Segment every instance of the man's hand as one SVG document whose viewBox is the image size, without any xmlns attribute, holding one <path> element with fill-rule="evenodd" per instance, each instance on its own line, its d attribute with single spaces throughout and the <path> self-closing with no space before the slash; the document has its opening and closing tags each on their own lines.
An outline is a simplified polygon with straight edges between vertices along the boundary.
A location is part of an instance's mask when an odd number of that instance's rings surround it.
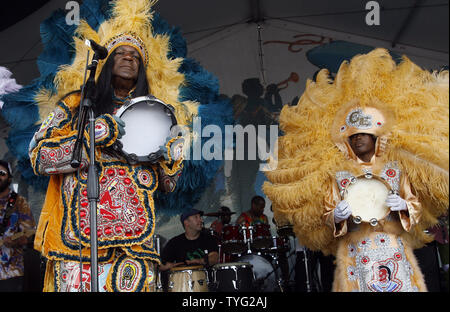
<svg viewBox="0 0 450 312">
<path fill-rule="evenodd" d="M 176 161 L 182 158 L 183 155 L 184 139 L 183 137 L 172 137 L 170 136 L 166 138 L 165 143 L 159 148 L 162 150 L 164 158 L 167 161 Z"/>
<path fill-rule="evenodd" d="M 166 271 L 172 269 L 172 268 L 180 266 L 184 264 L 185 263 L 180 262 L 176 263 L 167 262 L 166 264 L 161 264 L 159 265 L 159 269 L 162 271 Z"/>
<path fill-rule="evenodd" d="M 204 258 L 200 258 L 198 259 L 186 260 L 186 264 L 188 265 L 197 264 L 201 265 L 205 265 L 205 261 Z"/>
<path fill-rule="evenodd" d="M 407 208 L 406 201 L 396 194 L 389 194 L 385 202 L 388 207 L 390 207 L 391 212 L 392 211 L 402 211 L 407 210 Z"/>
<path fill-rule="evenodd" d="M 348 203 L 344 200 L 342 200 L 336 207 L 334 211 L 334 221 L 335 223 L 339 223 L 347 219 L 351 216 L 352 212 Z"/>
</svg>

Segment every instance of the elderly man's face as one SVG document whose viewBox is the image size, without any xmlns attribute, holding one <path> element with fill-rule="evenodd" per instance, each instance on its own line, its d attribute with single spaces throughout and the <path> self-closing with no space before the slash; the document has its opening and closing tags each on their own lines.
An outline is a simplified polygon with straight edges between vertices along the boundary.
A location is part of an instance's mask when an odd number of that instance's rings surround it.
<svg viewBox="0 0 450 312">
<path fill-rule="evenodd" d="M 123 79 L 136 81 L 138 76 L 138 72 L 140 60 L 140 56 L 137 50 L 130 46 L 120 46 L 115 50 L 114 61 L 114 65 L 112 71 L 113 76 L 119 77 Z"/>
</svg>

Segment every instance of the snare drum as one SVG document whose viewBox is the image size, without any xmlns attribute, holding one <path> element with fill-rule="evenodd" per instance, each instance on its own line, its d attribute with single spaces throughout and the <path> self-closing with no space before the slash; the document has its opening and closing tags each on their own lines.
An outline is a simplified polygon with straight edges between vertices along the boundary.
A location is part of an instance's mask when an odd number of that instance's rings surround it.
<svg viewBox="0 0 450 312">
<path fill-rule="evenodd" d="M 213 280 L 214 290 L 218 292 L 238 292 L 253 291 L 254 276 L 251 264 L 246 262 L 231 262 L 229 263 L 223 263 L 214 265 L 212 269 L 212 276 Z"/>
<path fill-rule="evenodd" d="M 228 253 L 237 254 L 243 253 L 246 249 L 246 247 L 242 231 L 241 226 L 237 224 L 228 224 L 223 227 L 222 240 L 222 248 L 224 253 Z"/>
<path fill-rule="evenodd" d="M 390 192 L 392 192 L 390 185 L 382 178 L 371 174 L 367 174 L 353 178 L 343 192 L 343 197 L 348 203 L 352 211 L 353 218 L 353 222 L 357 224 L 362 222 L 366 222 L 374 226 L 378 225 L 378 221 L 383 219 L 389 215 L 390 211 L 389 207 L 384 204 Z"/>
<path fill-rule="evenodd" d="M 197 266 L 189 266 L 175 267 L 170 270 L 169 279 L 169 283 L 168 292 L 208 292 L 208 272 L 203 266 L 199 265 Z"/>
<path fill-rule="evenodd" d="M 261 224 L 254 224 L 253 227 L 254 231 L 253 236 L 253 241 L 251 245 L 252 248 L 259 249 L 266 249 L 271 247 L 273 243 L 269 225 L 260 223 Z"/>
<path fill-rule="evenodd" d="M 159 147 L 165 144 L 167 137 L 171 136 L 171 129 L 177 122 L 173 107 L 150 95 L 131 99 L 118 110 L 115 115 L 121 118 L 125 123 L 125 134 L 119 141 L 119 150 L 125 157 L 129 163 L 134 164 L 140 162 L 156 162 L 163 154 Z"/>
</svg>

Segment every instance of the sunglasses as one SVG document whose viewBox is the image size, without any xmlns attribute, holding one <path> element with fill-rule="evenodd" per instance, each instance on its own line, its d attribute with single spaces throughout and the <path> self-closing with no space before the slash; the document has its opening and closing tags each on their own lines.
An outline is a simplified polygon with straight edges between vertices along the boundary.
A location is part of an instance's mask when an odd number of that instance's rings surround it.
<svg viewBox="0 0 450 312">
<path fill-rule="evenodd" d="M 0 176 L 4 176 L 8 175 L 8 172 L 3 170 L 0 170 Z"/>
</svg>

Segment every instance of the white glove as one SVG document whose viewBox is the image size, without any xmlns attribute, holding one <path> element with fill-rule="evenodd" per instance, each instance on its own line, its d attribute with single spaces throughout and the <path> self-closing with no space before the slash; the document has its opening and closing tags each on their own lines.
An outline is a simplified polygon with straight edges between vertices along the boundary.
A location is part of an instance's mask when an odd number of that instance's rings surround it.
<svg viewBox="0 0 450 312">
<path fill-rule="evenodd" d="M 334 210 L 334 221 L 335 223 L 339 223 L 347 219 L 351 216 L 352 213 L 349 204 L 344 200 L 342 200 L 336 207 Z"/>
<path fill-rule="evenodd" d="M 390 207 L 391 212 L 392 211 L 398 211 L 407 210 L 407 208 L 406 201 L 403 199 L 398 195 L 394 194 L 389 194 L 385 202 L 388 207 Z"/>
</svg>

